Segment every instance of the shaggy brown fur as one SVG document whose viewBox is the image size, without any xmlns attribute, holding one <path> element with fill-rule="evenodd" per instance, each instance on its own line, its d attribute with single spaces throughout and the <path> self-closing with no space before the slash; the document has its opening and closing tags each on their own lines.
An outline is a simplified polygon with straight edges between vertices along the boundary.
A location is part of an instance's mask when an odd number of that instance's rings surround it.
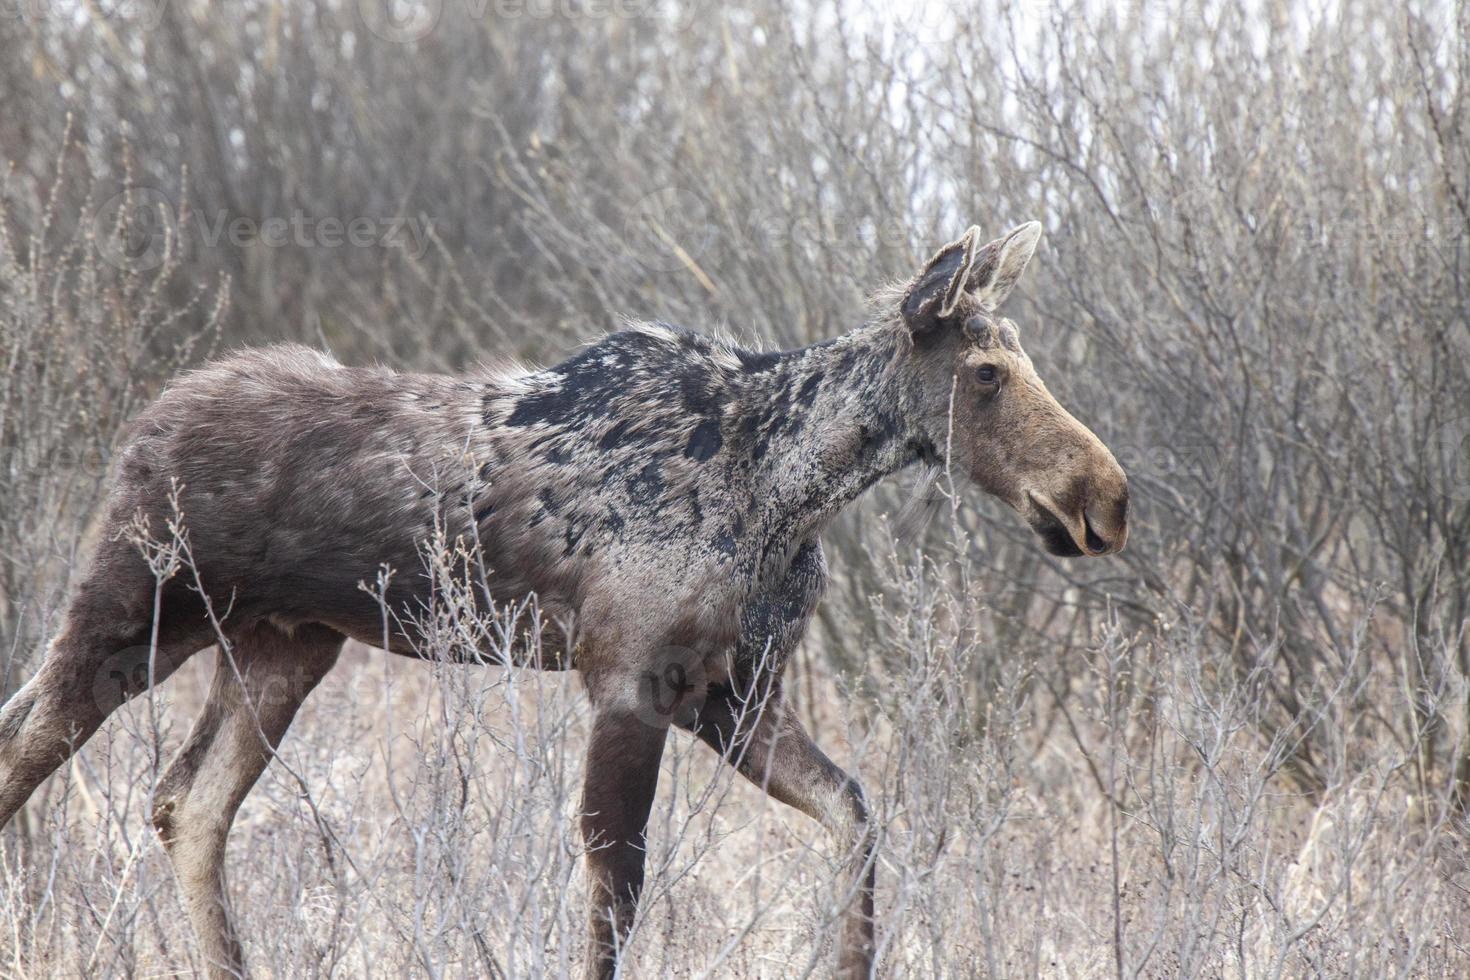
<svg viewBox="0 0 1470 980">
<path fill-rule="evenodd" d="M 1105 555 L 1126 539 L 1127 481 L 1109 451 L 1049 395 L 1020 346 L 1014 325 L 991 314 L 1025 268 L 1040 234 L 1034 223 L 982 247 L 974 229 L 944 249 L 902 290 L 889 293 L 869 327 L 795 352 L 761 353 L 662 325 L 634 324 L 549 369 L 443 377 L 347 366 L 300 346 L 243 352 L 180 378 L 136 420 L 119 461 L 101 547 L 38 674 L 0 711 L 0 823 L 121 703 L 217 638 L 208 612 L 222 619 L 225 645 L 210 700 L 159 789 L 155 821 L 175 865 L 184 901 L 214 973 L 231 976 L 244 968 L 228 915 L 222 861 L 230 821 L 305 696 L 332 665 L 344 636 L 415 656 L 441 599 L 424 557 L 430 539 L 458 546 L 499 609 L 535 599 L 544 631 L 537 665 L 582 671 L 595 709 L 582 819 L 593 885 L 588 976 L 609 976 L 643 882 L 644 833 L 668 727 L 689 728 L 773 796 L 821 820 L 852 852 L 856 899 L 846 916 L 838 955 L 843 975 L 867 975 L 873 967 L 872 836 L 860 786 L 825 756 L 785 707 L 779 676 L 804 631 L 827 578 L 819 537 L 829 519 L 878 479 L 916 461 L 953 468 L 1022 512 L 1054 553 Z M 175 487 L 196 572 L 166 581 L 155 623 L 153 575 L 122 531 L 140 519 L 160 534 L 172 518 Z M 465 657 L 521 661 L 528 649 L 489 644 Z M 391 568 L 384 596 L 363 589 Z"/>
</svg>

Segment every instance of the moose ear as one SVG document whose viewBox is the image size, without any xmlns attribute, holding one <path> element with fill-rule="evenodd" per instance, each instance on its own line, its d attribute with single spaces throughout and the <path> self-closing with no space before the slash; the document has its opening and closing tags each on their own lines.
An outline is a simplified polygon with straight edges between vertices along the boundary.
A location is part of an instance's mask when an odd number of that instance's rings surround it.
<svg viewBox="0 0 1470 980">
<path fill-rule="evenodd" d="M 974 275 L 974 266 L 981 252 L 979 228 L 972 226 L 961 238 L 942 247 L 927 264 L 908 289 L 901 304 L 902 315 L 910 330 L 916 334 L 934 327 L 940 321 L 952 315 L 960 298 L 966 291 L 966 285 Z"/>
<path fill-rule="evenodd" d="M 1000 306 L 1020 278 L 1036 249 L 1042 230 L 1040 222 L 1032 221 L 1014 228 L 1003 237 L 985 245 L 973 265 L 965 287 L 986 310 L 994 310 Z"/>
</svg>

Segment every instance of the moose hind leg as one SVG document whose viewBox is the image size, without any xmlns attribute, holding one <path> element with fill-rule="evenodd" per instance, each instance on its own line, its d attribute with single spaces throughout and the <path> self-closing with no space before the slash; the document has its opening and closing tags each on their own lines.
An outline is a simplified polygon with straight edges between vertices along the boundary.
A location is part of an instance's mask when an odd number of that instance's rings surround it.
<svg viewBox="0 0 1470 980">
<path fill-rule="evenodd" d="M 155 638 L 149 622 L 129 619 L 122 604 L 96 594 L 79 596 L 68 611 L 63 628 L 49 646 L 39 671 L 0 708 L 0 826 L 4 826 L 38 786 L 98 729 L 104 719 L 129 698 L 166 679 L 184 661 L 214 640 L 207 624 L 184 625 L 183 619 L 163 624 Z"/>
<path fill-rule="evenodd" d="M 173 866 L 182 900 L 212 977 L 236 977 L 244 975 L 243 956 L 229 916 L 223 863 L 227 837 L 238 808 L 267 765 L 302 702 L 336 662 L 344 637 L 319 625 L 303 627 L 289 635 L 270 625 L 259 625 L 234 636 L 231 651 L 221 649 L 210 694 L 189 735 L 161 779 L 154 801 L 153 822 Z"/>
</svg>

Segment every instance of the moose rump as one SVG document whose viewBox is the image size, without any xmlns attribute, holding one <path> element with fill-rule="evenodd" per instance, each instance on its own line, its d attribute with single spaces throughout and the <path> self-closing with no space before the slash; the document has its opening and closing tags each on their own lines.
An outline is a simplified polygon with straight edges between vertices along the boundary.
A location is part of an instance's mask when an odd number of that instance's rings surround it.
<svg viewBox="0 0 1470 980">
<path fill-rule="evenodd" d="M 172 619 L 208 621 L 207 603 L 228 630 L 263 621 L 288 632 L 312 623 L 394 652 L 418 656 L 423 620 L 436 614 L 438 576 L 455 575 L 479 592 L 492 583 L 496 604 L 519 608 L 540 584 L 509 570 L 546 566 L 495 558 L 518 541 L 498 541 L 496 511 L 506 508 L 483 432 L 487 382 L 343 366 L 324 354 L 302 347 L 284 346 L 243 352 L 182 377 L 136 420 L 121 454 L 107 519 L 109 534 L 133 538 L 133 558 L 119 553 L 108 564 L 108 576 L 136 561 L 138 536 L 167 547 L 171 527 L 179 529 L 191 567 L 163 584 Z M 567 666 L 557 656 L 562 636 L 546 616 L 544 666 Z M 459 656 L 490 661 L 509 651 L 489 646 Z"/>
</svg>

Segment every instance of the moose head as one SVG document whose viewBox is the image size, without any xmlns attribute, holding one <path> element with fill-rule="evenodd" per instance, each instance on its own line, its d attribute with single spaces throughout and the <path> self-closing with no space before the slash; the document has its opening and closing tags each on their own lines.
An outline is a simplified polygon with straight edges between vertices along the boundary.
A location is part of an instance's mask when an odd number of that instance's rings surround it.
<svg viewBox="0 0 1470 980">
<path fill-rule="evenodd" d="M 1042 231 L 1039 222 L 1029 222 L 986 244 L 975 227 L 939 250 L 903 292 L 899 312 L 912 337 L 914 367 L 921 379 L 920 425 L 932 445 L 946 447 L 948 464 L 1023 515 L 1051 553 L 1067 557 L 1108 555 L 1122 549 L 1128 534 L 1128 489 L 1126 476 L 1107 446 L 1054 399 L 1021 345 L 1017 325 L 996 313 L 1033 256 Z"/>
</svg>

